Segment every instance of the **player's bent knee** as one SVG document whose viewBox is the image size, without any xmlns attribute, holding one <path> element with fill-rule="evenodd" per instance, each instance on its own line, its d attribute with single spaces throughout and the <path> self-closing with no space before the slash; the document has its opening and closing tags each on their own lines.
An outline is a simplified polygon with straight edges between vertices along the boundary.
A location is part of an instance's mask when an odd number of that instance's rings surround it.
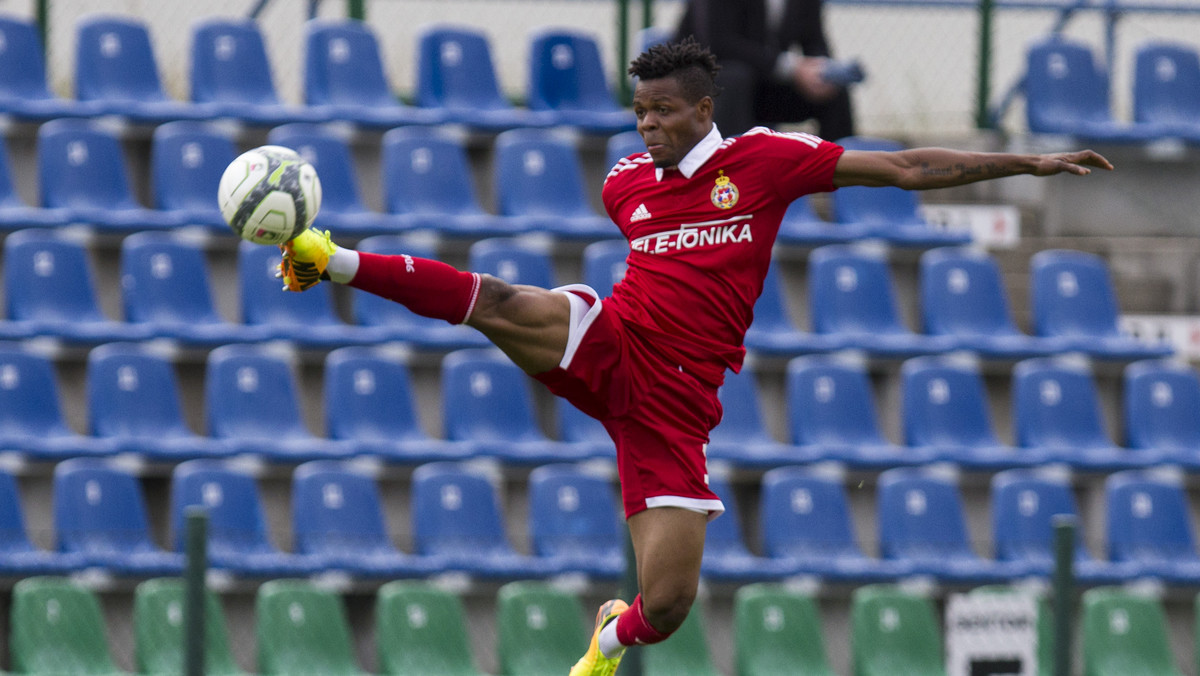
<svg viewBox="0 0 1200 676">
<path fill-rule="evenodd" d="M 689 590 L 678 588 L 665 593 L 651 593 L 648 597 L 644 591 L 642 599 L 644 616 L 651 626 L 660 632 L 669 634 L 677 630 L 685 620 L 693 604 L 696 594 L 695 589 Z"/>
</svg>

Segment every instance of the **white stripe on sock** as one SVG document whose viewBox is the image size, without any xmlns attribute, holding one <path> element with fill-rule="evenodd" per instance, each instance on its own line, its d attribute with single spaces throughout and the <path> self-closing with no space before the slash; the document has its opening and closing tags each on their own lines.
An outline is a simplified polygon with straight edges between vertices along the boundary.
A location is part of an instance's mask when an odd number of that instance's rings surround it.
<svg viewBox="0 0 1200 676">
<path fill-rule="evenodd" d="M 601 652 L 605 657 L 610 659 L 619 655 L 624 651 L 625 647 L 618 639 L 616 630 L 617 620 L 613 620 L 603 627 L 598 638 L 598 646 Z"/>
<path fill-rule="evenodd" d="M 359 266 L 359 256 L 357 251 L 339 247 L 330 257 L 326 270 L 331 280 L 335 282 L 344 284 L 350 282 L 356 274 Z"/>
</svg>

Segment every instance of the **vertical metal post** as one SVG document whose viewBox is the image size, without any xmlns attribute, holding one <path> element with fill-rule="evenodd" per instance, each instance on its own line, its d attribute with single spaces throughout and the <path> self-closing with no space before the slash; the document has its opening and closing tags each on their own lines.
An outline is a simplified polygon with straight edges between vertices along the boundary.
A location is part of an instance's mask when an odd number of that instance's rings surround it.
<svg viewBox="0 0 1200 676">
<path fill-rule="evenodd" d="M 365 21 L 365 0 L 347 0 L 347 14 L 349 18 L 361 21 Z"/>
<path fill-rule="evenodd" d="M 1073 568 L 1077 519 L 1074 515 L 1061 514 L 1053 517 L 1055 566 L 1053 582 L 1054 634 L 1054 676 L 1071 676 L 1072 670 L 1073 624 L 1074 596 L 1074 581 Z"/>
<path fill-rule="evenodd" d="M 49 0 L 38 0 L 36 6 L 36 18 L 44 56 L 45 56 L 48 44 L 49 22 Z"/>
<path fill-rule="evenodd" d="M 992 128 L 993 124 L 988 113 L 988 104 L 990 97 L 990 78 L 992 51 L 992 24 L 994 8 L 994 0 L 980 0 L 979 35 L 979 45 L 976 104 L 976 126 L 980 129 Z"/>
<path fill-rule="evenodd" d="M 653 24 L 653 10 L 654 0 L 642 0 L 642 17 L 641 28 L 645 29 L 651 27 Z"/>
<path fill-rule="evenodd" d="M 205 672 L 205 643 L 206 608 L 205 601 L 206 587 L 205 583 L 207 563 L 206 549 L 207 537 L 207 513 L 201 506 L 191 506 L 186 511 L 185 553 L 186 557 L 185 575 L 184 632 L 185 639 L 183 674 L 187 676 L 203 676 Z"/>
<path fill-rule="evenodd" d="M 625 106 L 630 103 L 632 94 L 630 89 L 629 78 L 626 72 L 629 59 L 629 20 L 628 13 L 630 0 L 619 0 L 615 3 L 617 8 L 617 69 L 616 78 L 618 98 Z"/>
<path fill-rule="evenodd" d="M 626 567 L 621 586 L 621 597 L 632 603 L 633 599 L 640 591 L 637 573 L 636 558 L 631 536 L 627 529 L 626 534 L 625 555 Z M 622 676 L 642 676 L 643 670 L 642 655 L 638 646 L 628 648 L 621 662 L 620 669 Z"/>
</svg>

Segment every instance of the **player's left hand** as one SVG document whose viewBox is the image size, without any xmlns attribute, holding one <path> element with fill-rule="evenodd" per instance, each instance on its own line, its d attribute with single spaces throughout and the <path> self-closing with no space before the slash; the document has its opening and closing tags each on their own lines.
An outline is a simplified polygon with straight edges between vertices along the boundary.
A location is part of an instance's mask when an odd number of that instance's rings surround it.
<svg viewBox="0 0 1200 676">
<path fill-rule="evenodd" d="M 1061 173 L 1068 173 L 1076 175 L 1086 175 L 1090 173 L 1092 168 L 1097 168 L 1112 171 L 1114 166 L 1105 158 L 1092 150 L 1082 150 L 1073 152 L 1049 154 L 1040 156 L 1038 164 L 1033 174 L 1037 176 L 1049 176 Z"/>
</svg>

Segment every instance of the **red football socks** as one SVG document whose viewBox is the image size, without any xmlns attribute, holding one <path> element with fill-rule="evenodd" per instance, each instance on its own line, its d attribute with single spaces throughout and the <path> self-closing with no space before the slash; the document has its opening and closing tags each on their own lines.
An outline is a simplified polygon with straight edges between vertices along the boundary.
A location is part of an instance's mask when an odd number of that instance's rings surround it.
<svg viewBox="0 0 1200 676">
<path fill-rule="evenodd" d="M 646 619 L 643 610 L 640 593 L 629 608 L 616 619 L 616 631 L 619 642 L 624 646 L 639 645 L 647 645 L 661 642 L 670 636 L 670 633 L 663 633 L 652 627 Z"/>
<path fill-rule="evenodd" d="M 442 262 L 405 255 L 384 255 L 359 252 L 358 269 L 348 285 L 400 303 L 417 314 L 443 320 L 453 324 L 461 324 L 469 317 L 479 292 L 480 276 L 476 273 L 464 272 Z"/>
</svg>

